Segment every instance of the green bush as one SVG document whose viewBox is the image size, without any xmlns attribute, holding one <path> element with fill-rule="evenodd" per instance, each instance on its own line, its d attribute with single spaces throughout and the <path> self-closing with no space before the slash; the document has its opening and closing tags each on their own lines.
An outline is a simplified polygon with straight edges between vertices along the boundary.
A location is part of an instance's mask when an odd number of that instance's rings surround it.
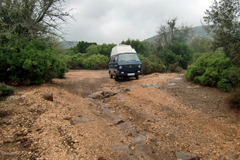
<svg viewBox="0 0 240 160">
<path fill-rule="evenodd" d="M 0 96 L 5 95 L 13 94 L 15 90 L 14 87 L 7 85 L 3 83 L 0 83 Z"/>
<path fill-rule="evenodd" d="M 233 109 L 240 110 L 240 88 L 237 88 L 237 89 L 231 92 L 231 94 L 226 98 L 228 99 L 226 99 L 229 104 L 230 108 Z"/>
<path fill-rule="evenodd" d="M 200 84 L 204 86 L 211 86 L 216 87 L 223 91 L 228 91 L 232 88 L 237 86 L 239 82 L 240 74 L 238 71 L 238 75 L 233 73 L 237 70 L 239 71 L 239 69 L 233 65 L 231 60 L 225 56 L 225 54 L 221 52 L 213 52 L 215 53 L 203 54 L 196 60 L 196 62 L 189 66 L 185 76 L 188 80 Z"/>
<path fill-rule="evenodd" d="M 153 55 L 150 60 L 146 59 L 144 61 L 142 65 L 143 74 L 148 74 L 157 72 L 160 73 L 165 71 L 165 67 L 163 63 L 159 60 L 157 58 L 155 55 Z"/>
<path fill-rule="evenodd" d="M 56 50 L 46 44 L 40 40 L 34 40 L 30 41 L 22 40 L 22 42 L 17 43 L 17 45 L 10 44 L 0 49 L 0 62 L 2 65 L 0 69 L 0 81 L 7 82 L 8 84 L 15 85 L 41 84 L 44 83 L 54 77 L 51 75 L 55 75 L 56 77 L 63 78 L 65 73 L 67 69 L 66 63 L 64 59 L 57 56 Z"/>
<path fill-rule="evenodd" d="M 107 69 L 108 65 L 109 58 L 106 56 L 98 54 L 94 54 L 89 57 L 83 60 L 83 65 L 85 69 Z"/>
</svg>

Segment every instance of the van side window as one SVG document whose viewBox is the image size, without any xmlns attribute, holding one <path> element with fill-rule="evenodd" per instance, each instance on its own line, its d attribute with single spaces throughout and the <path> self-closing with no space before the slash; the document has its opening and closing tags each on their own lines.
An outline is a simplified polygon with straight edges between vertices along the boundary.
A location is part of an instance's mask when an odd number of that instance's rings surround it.
<svg viewBox="0 0 240 160">
<path fill-rule="evenodd" d="M 114 62 L 117 62 L 117 56 L 114 57 Z"/>
</svg>

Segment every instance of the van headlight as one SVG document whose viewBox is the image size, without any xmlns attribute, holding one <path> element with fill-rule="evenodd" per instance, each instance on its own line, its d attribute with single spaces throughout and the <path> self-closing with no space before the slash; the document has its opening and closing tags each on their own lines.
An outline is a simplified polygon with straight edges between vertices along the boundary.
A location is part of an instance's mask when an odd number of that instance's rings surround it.
<svg viewBox="0 0 240 160">
<path fill-rule="evenodd" d="M 141 65 L 138 65 L 138 68 L 141 68 Z"/>
<path fill-rule="evenodd" d="M 119 66 L 119 69 L 122 69 L 122 66 Z"/>
</svg>

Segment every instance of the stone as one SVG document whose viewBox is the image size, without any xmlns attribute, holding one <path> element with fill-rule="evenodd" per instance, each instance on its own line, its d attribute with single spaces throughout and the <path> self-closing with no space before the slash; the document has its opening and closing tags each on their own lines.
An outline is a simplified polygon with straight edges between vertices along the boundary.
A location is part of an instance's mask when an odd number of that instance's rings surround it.
<svg viewBox="0 0 240 160">
<path fill-rule="evenodd" d="M 114 95 L 114 92 L 112 91 L 104 90 L 106 91 L 102 91 L 102 93 L 101 93 L 104 98 L 109 98 L 109 97 Z"/>
<path fill-rule="evenodd" d="M 114 123 L 113 121 L 114 125 L 116 125 L 120 124 L 124 122 L 123 119 L 119 118 L 115 119 L 114 118 Z"/>
<path fill-rule="evenodd" d="M 103 95 L 99 93 L 94 93 L 90 95 L 89 94 L 89 98 L 96 99 L 102 99 Z"/>
<path fill-rule="evenodd" d="M 183 80 L 181 76 L 180 78 L 175 78 L 172 80 L 177 81 L 182 81 Z"/>
<path fill-rule="evenodd" d="M 230 157 L 234 160 L 236 160 L 240 157 L 239 156 L 238 154 L 228 153 L 229 157 Z"/>
<path fill-rule="evenodd" d="M 18 131 L 16 134 L 16 136 L 22 136 L 23 132 L 22 131 Z"/>
<path fill-rule="evenodd" d="M 92 102 L 96 101 L 95 100 L 91 98 L 84 98 Z"/>
<path fill-rule="evenodd" d="M 62 119 L 67 120 L 71 120 L 73 118 L 71 117 L 65 117 Z"/>
<path fill-rule="evenodd" d="M 177 84 L 175 83 L 169 83 L 166 85 L 171 86 L 175 86 Z"/>
<path fill-rule="evenodd" d="M 175 154 L 178 159 L 187 160 L 200 160 L 200 157 L 196 156 L 198 155 L 187 154 L 180 152 L 176 152 Z"/>
<path fill-rule="evenodd" d="M 5 119 L 3 119 L 3 123 L 7 125 L 10 125 L 11 123 L 9 120 Z"/>
<path fill-rule="evenodd" d="M 128 145 L 122 145 L 120 146 L 112 146 L 110 147 L 114 150 L 128 150 L 129 149 Z"/>
<path fill-rule="evenodd" d="M 144 84 L 142 84 L 142 87 L 147 88 L 155 88 L 159 89 L 160 87 L 154 84 L 148 83 Z"/>
<path fill-rule="evenodd" d="M 136 137 L 131 141 L 132 146 L 133 145 L 134 145 L 142 142 L 146 140 L 146 137 L 144 135 L 140 135 Z"/>
<path fill-rule="evenodd" d="M 134 89 L 134 87 L 128 87 L 128 89 L 127 87 L 125 91 L 130 91 Z"/>
<path fill-rule="evenodd" d="M 18 99 L 20 97 L 17 95 L 13 95 L 11 96 L 10 96 L 5 100 L 9 101 Z"/>
<path fill-rule="evenodd" d="M 51 92 L 47 93 L 44 93 L 43 96 L 44 99 L 49 101 L 53 101 L 53 93 Z"/>
<path fill-rule="evenodd" d="M 108 98 L 104 98 L 103 102 L 106 103 L 108 100 Z"/>
<path fill-rule="evenodd" d="M 96 121 L 93 119 L 81 118 L 83 119 L 78 119 L 73 122 L 78 123 L 84 123 L 92 121 Z"/>
<path fill-rule="evenodd" d="M 34 154 L 30 156 L 32 157 L 29 159 L 34 160 L 38 158 L 38 156 Z"/>
<path fill-rule="evenodd" d="M 187 86 L 187 89 L 192 89 L 201 88 L 199 86 Z"/>
</svg>

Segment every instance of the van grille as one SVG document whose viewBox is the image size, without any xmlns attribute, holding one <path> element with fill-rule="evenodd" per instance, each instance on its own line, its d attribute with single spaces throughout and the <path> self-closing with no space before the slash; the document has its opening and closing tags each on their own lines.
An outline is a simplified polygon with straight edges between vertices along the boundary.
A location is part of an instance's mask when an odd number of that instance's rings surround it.
<svg viewBox="0 0 240 160">
<path fill-rule="evenodd" d="M 138 65 L 123 65 L 122 68 L 138 68 Z"/>
</svg>

